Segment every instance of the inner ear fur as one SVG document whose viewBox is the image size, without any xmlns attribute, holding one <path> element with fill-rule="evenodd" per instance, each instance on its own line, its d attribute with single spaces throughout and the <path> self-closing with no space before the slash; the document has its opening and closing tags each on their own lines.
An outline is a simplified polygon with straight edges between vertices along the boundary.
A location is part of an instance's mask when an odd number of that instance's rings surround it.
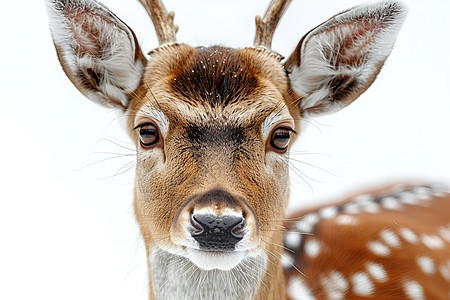
<svg viewBox="0 0 450 300">
<path fill-rule="evenodd" d="M 391 51 L 407 12 L 406 6 L 402 2 L 394 1 L 385 1 L 373 4 L 368 4 L 355 7 L 336 15 L 312 30 L 302 38 L 294 51 L 285 63 L 292 89 L 300 99 L 300 108 L 303 116 L 312 116 L 334 112 L 348 105 L 361 95 L 374 81 Z"/>
<path fill-rule="evenodd" d="M 126 109 L 131 95 L 139 85 L 147 61 L 140 48 L 133 31 L 103 4 L 94 0 L 47 0 L 50 29 L 59 60 L 66 74 L 75 86 L 89 99 L 104 106 Z"/>
</svg>

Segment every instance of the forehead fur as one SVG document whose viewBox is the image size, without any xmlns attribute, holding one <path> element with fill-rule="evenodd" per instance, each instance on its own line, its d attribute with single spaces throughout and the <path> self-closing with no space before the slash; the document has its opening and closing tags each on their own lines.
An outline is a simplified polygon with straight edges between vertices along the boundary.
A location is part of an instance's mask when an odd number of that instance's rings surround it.
<svg viewBox="0 0 450 300">
<path fill-rule="evenodd" d="M 194 112 L 200 119 L 200 115 L 206 114 L 209 119 L 212 114 L 222 117 L 230 117 L 238 115 L 245 111 L 249 117 L 252 112 L 263 116 L 265 112 L 269 113 L 279 106 L 288 90 L 288 81 L 283 68 L 276 58 L 263 51 L 258 51 L 252 48 L 236 49 L 217 46 L 193 48 L 183 44 L 177 44 L 160 48 L 152 53 L 152 57 L 145 73 L 141 95 L 142 99 L 137 99 L 138 106 L 148 105 L 152 103 L 163 110 L 171 120 L 170 114 L 179 119 L 180 115 L 180 107 L 184 107 L 184 112 L 189 111 Z"/>
<path fill-rule="evenodd" d="M 198 102 L 198 104 L 224 108 L 237 102 L 246 102 L 251 101 L 250 97 L 259 93 L 264 84 L 262 81 L 267 76 L 253 57 L 246 55 L 242 55 L 238 50 L 216 46 L 208 48 L 197 48 L 194 54 L 188 64 L 177 72 L 173 74 L 170 83 L 171 90 L 176 93 L 179 98 L 189 102 Z M 282 69 L 280 64 L 277 69 Z"/>
</svg>

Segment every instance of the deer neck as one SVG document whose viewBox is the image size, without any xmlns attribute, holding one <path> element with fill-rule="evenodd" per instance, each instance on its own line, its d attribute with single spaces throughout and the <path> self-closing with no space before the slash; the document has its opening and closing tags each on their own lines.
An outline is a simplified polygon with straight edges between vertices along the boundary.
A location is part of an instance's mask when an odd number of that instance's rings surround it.
<svg viewBox="0 0 450 300">
<path fill-rule="evenodd" d="M 156 246 L 151 253 L 149 260 L 150 268 L 151 296 L 151 300 L 170 299 L 222 299 L 226 300 L 275 299 L 284 299 L 284 277 L 282 268 L 280 264 L 273 264 L 274 259 L 268 258 L 263 254 L 247 258 L 240 264 L 236 267 L 230 270 L 204 270 L 199 268 L 188 259 L 184 257 L 165 251 Z"/>
</svg>

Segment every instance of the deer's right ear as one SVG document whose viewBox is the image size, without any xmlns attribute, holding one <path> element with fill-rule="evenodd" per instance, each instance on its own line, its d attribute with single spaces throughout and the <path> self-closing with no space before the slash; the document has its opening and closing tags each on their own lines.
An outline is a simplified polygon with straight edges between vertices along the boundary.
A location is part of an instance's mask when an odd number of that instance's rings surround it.
<svg viewBox="0 0 450 300">
<path fill-rule="evenodd" d="M 65 72 L 74 85 L 89 99 L 105 106 L 126 109 L 132 92 L 138 87 L 146 64 L 146 60 L 131 29 L 116 16 L 104 5 L 94 0 L 47 0 L 50 29 L 60 62 Z"/>
</svg>

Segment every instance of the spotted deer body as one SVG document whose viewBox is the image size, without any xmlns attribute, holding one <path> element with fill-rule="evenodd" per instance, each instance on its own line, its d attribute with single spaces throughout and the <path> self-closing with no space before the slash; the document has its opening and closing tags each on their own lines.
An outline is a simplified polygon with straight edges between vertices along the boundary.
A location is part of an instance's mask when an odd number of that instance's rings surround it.
<svg viewBox="0 0 450 300">
<path fill-rule="evenodd" d="M 92 0 L 48 0 L 50 25 L 58 56 L 65 72 L 78 89 L 93 101 L 122 111 L 127 118 L 127 129 L 132 140 L 136 143 L 137 157 L 134 202 L 135 214 L 148 252 L 150 299 L 274 299 L 297 298 L 311 291 L 311 297 L 327 297 L 314 283 L 300 291 L 292 276 L 302 281 L 302 273 L 293 270 L 314 273 L 317 281 L 334 275 L 319 271 L 324 266 L 335 266 L 334 262 L 328 261 L 305 263 L 301 244 L 294 245 L 297 257 L 286 256 L 283 249 L 292 247 L 292 238 L 287 234 L 286 247 L 282 246 L 284 233 L 282 224 L 289 195 L 288 153 L 290 145 L 301 131 L 300 120 L 339 110 L 352 102 L 371 85 L 390 52 L 405 15 L 405 7 L 401 2 L 389 1 L 356 7 L 335 16 L 305 35 L 289 58 L 283 62 L 281 56 L 271 50 L 271 39 L 276 26 L 290 1 L 271 1 L 264 18 L 256 17 L 257 33 L 254 46 L 240 49 L 219 46 L 194 48 L 176 41 L 172 13 L 167 13 L 159 0 L 141 1 L 152 19 L 161 45 L 145 57 L 132 30 L 100 2 Z M 355 245 L 355 253 L 361 253 L 366 245 Z M 285 260 L 291 259 L 291 267 L 283 268 Z M 298 229 L 292 228 L 291 234 L 304 234 Z M 316 224 L 318 229 L 325 225 L 324 221 Z M 341 257 L 351 261 L 352 255 Z"/>
<path fill-rule="evenodd" d="M 282 263 L 286 271 L 285 275 L 289 294 L 294 299 L 448 299 L 450 295 L 450 190 L 444 187 L 395 185 L 355 196 L 343 201 L 296 213 L 286 225 L 285 244 L 286 249 L 282 256 Z M 297 276 L 300 271 L 304 276 Z"/>
</svg>

